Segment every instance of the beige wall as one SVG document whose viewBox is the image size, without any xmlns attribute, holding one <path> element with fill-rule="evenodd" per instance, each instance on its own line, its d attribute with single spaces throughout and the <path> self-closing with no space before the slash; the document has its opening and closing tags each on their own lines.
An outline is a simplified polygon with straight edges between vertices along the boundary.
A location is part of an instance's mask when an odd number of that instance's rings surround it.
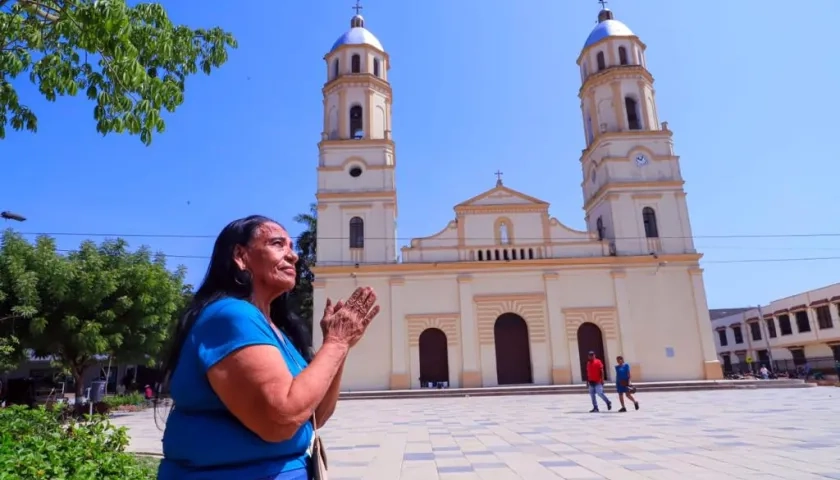
<svg viewBox="0 0 840 480">
<path fill-rule="evenodd" d="M 832 346 L 840 346 L 840 284 L 833 284 L 825 287 L 776 300 L 761 307 L 761 314 L 757 308 L 714 320 L 711 325 L 715 331 L 714 336 L 715 347 L 721 362 L 724 355 L 729 355 L 731 362 L 735 365 L 746 362 L 747 357 L 751 357 L 757 364 L 759 356 L 758 351 L 769 349 L 773 360 L 790 360 L 794 357 L 791 350 L 801 349 L 808 359 L 833 357 Z M 796 312 L 807 314 L 809 331 L 800 331 L 796 318 Z M 790 334 L 783 334 L 779 318 L 787 314 L 792 328 Z M 830 326 L 826 323 L 820 324 L 817 311 L 822 307 L 830 316 Z M 754 340 L 750 326 L 751 322 L 760 325 L 760 338 Z M 743 335 L 743 343 L 735 343 L 734 327 L 740 327 Z M 776 338 L 770 338 L 768 323 L 775 324 Z M 727 340 L 727 345 L 721 345 L 719 332 L 723 332 Z"/>
<path fill-rule="evenodd" d="M 497 386 L 495 340 L 493 334 L 494 321 L 503 313 L 517 313 L 527 322 L 532 370 L 535 384 L 568 384 L 582 381 L 576 335 L 578 326 L 584 322 L 596 323 L 602 331 L 608 369 L 612 373 L 616 354 L 623 354 L 634 368 L 636 379 L 641 381 L 696 380 L 715 377 L 717 363 L 705 306 L 705 298 L 700 271 L 692 265 L 675 264 L 663 267 L 529 269 L 489 272 L 473 271 L 435 273 L 431 271 L 392 276 L 360 274 L 319 276 L 316 284 L 315 311 L 322 309 L 326 298 L 346 298 L 358 286 L 369 285 L 376 289 L 382 311 L 361 342 L 354 348 L 346 364 L 342 389 L 355 391 L 419 387 L 419 359 L 418 337 L 428 327 L 440 328 L 447 336 L 451 386 Z M 316 332 L 316 345 L 322 341 Z"/>
</svg>

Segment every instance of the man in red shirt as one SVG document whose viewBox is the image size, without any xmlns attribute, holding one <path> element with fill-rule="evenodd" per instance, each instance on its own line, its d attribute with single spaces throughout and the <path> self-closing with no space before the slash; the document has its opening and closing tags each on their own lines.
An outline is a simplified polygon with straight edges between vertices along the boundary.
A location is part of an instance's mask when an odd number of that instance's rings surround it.
<svg viewBox="0 0 840 480">
<path fill-rule="evenodd" d="M 593 351 L 588 351 L 588 360 L 586 366 L 586 372 L 589 392 L 593 407 L 590 413 L 600 412 L 599 411 L 596 395 L 602 399 L 606 404 L 609 411 L 612 407 L 611 401 L 606 396 L 603 389 L 604 377 L 604 366 L 601 360 L 598 359 Z"/>
</svg>

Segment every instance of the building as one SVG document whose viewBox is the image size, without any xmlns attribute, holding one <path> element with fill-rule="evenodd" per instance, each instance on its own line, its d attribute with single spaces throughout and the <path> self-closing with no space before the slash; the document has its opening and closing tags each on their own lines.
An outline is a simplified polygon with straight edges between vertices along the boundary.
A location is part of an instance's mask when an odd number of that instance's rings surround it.
<svg viewBox="0 0 840 480">
<path fill-rule="evenodd" d="M 398 252 L 396 246 L 397 197 L 395 144 L 391 128 L 392 87 L 389 80 L 390 58 L 359 14 L 325 56 L 327 80 L 323 89 L 324 122 L 317 175 L 318 257 L 314 287 L 315 312 L 324 307 L 326 298 L 346 298 L 357 286 L 372 286 L 377 292 L 382 311 L 346 362 L 342 390 L 418 389 L 422 382 L 447 382 L 454 387 L 485 387 L 508 384 L 569 384 L 581 382 L 586 353 L 592 350 L 605 359 L 608 377 L 613 370 L 615 355 L 623 354 L 631 364 L 634 379 L 642 381 L 721 379 L 709 318 L 699 253 L 695 250 L 679 162 L 667 124 L 659 122 L 652 77 L 645 60 L 645 44 L 605 8 L 577 58 L 582 86 L 580 94 L 584 144 L 580 164 L 587 231 L 575 231 L 549 215 L 549 203 L 504 185 L 500 175 L 493 187 L 454 206 L 454 218 L 432 236 L 416 238 Z M 320 332 L 316 328 L 315 344 L 321 344 Z"/>
<path fill-rule="evenodd" d="M 764 306 L 756 307 L 711 320 L 715 333 L 715 346 L 725 371 L 741 372 L 759 368 L 762 364 L 777 370 L 793 370 L 797 366 L 809 363 L 813 368 L 823 370 L 827 373 L 834 373 L 834 361 L 840 359 L 840 283 L 776 300 Z"/>
</svg>

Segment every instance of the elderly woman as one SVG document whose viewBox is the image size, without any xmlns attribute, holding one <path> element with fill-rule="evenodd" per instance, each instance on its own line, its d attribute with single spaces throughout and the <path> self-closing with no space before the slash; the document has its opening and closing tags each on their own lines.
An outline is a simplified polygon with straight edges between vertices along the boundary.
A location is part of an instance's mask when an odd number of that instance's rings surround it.
<svg viewBox="0 0 840 480">
<path fill-rule="evenodd" d="M 313 357 L 310 332 L 288 308 L 285 295 L 295 287 L 297 257 L 288 233 L 280 224 L 262 216 L 252 216 L 229 223 L 217 238 L 204 282 L 197 291 L 186 314 L 177 325 L 173 346 L 163 370 L 175 405 L 167 421 L 163 442 L 164 459 L 159 466 L 158 480 L 306 480 L 316 478 L 318 446 L 313 419 L 319 428 L 331 417 L 336 405 L 343 366 L 350 349 L 357 343 L 379 310 L 373 290 L 359 287 L 346 302 L 332 304 L 328 299 L 321 325 L 325 342 Z"/>
</svg>

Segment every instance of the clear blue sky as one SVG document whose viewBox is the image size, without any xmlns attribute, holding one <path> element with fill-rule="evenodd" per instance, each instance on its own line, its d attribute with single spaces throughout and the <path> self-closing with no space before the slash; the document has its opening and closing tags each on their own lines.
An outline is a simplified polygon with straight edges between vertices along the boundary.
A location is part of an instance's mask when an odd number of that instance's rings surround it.
<svg viewBox="0 0 840 480">
<path fill-rule="evenodd" d="M 188 81 L 185 105 L 167 118 L 167 131 L 146 148 L 136 137 L 97 135 L 91 105 L 82 97 L 47 104 L 29 85 L 19 89 L 23 98 L 41 117 L 38 134 L 11 132 L 0 144 L 2 184 L 0 210 L 12 210 L 30 217 L 26 224 L 10 225 L 28 232 L 66 232 L 130 234 L 178 234 L 214 236 L 230 220 L 253 212 L 273 216 L 297 232 L 290 219 L 315 199 L 317 147 L 322 126 L 323 55 L 348 27 L 353 2 L 337 0 L 221 2 L 164 0 L 174 21 L 195 26 L 222 26 L 236 34 L 240 47 L 220 71 Z M 760 303 L 839 281 L 840 260 L 739 263 L 717 262 L 809 257 L 840 257 L 840 237 L 772 238 L 701 238 L 716 235 L 840 233 L 840 159 L 836 145 L 840 99 L 832 93 L 840 82 L 833 31 L 824 27 L 825 18 L 840 18 L 840 1 L 793 2 L 723 1 L 615 0 L 609 6 L 648 46 L 648 65 L 655 77 L 660 120 L 669 122 L 682 163 L 697 247 L 703 252 L 710 308 Z M 495 170 L 502 169 L 506 185 L 550 202 L 553 216 L 573 228 L 584 229 L 579 158 L 583 144 L 576 59 L 600 9 L 595 0 L 532 0 L 516 5 L 498 0 L 428 0 L 423 3 L 365 0 L 366 25 L 380 39 L 392 58 L 390 77 L 395 94 L 393 128 L 398 150 L 399 236 L 405 239 L 435 233 L 454 217 L 451 206 L 493 186 Z M 213 238 L 129 238 L 133 245 L 147 244 L 170 255 L 209 256 Z M 183 258 L 192 283 L 200 281 L 207 263 L 203 258 Z M 58 236 L 60 248 L 75 248 L 84 236 Z M 426 196 L 427 185 L 435 185 L 439 193 Z"/>
</svg>

